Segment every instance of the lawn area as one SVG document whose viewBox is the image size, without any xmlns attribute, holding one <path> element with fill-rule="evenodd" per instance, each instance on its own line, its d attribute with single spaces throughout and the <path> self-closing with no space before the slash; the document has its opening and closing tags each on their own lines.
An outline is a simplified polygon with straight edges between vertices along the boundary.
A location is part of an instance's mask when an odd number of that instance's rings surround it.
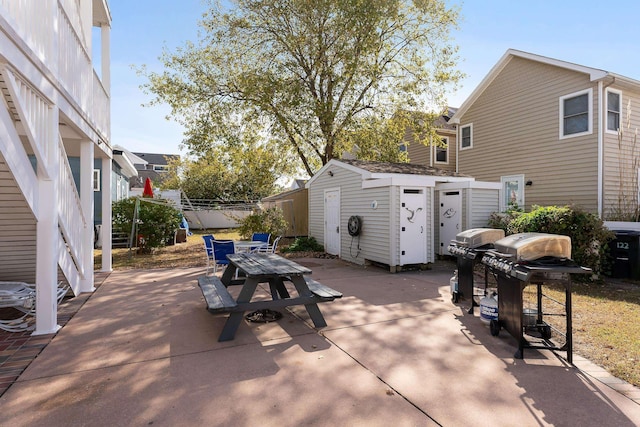
<svg viewBox="0 0 640 427">
<path fill-rule="evenodd" d="M 572 298 L 574 351 L 593 362 L 605 368 L 613 375 L 635 385 L 640 387 L 640 284 L 624 282 L 617 280 L 610 280 L 606 282 L 592 283 L 580 283 L 574 282 Z M 544 292 L 557 299 L 563 297 L 563 292 L 548 287 Z"/>
<path fill-rule="evenodd" d="M 612 375 L 640 387 L 640 283 L 617 280 L 608 280 L 595 283 L 582 283 L 574 281 L 572 298 L 573 304 L 573 328 L 574 352 L 607 369 Z M 206 267 L 206 262 L 201 233 L 195 233 L 187 238 L 187 242 L 158 249 L 154 254 L 138 254 L 127 249 L 113 249 L 113 270 L 194 267 Z M 232 230 L 211 230 L 217 239 L 240 239 L 239 235 Z M 557 300 L 563 300 L 563 290 L 546 285 L 543 292 Z M 101 266 L 101 250 L 95 250 L 95 267 L 97 271 Z M 286 241 L 279 248 L 286 246 Z"/>
<path fill-rule="evenodd" d="M 112 264 L 114 270 L 125 269 L 142 269 L 165 268 L 190 267 L 206 266 L 202 234 L 214 234 L 217 239 L 230 239 L 237 240 L 241 238 L 236 231 L 230 230 L 212 230 L 211 232 L 203 233 L 195 233 L 187 238 L 187 242 L 156 249 L 153 254 L 136 254 L 135 249 L 131 250 L 124 248 L 116 248 L 112 250 Z M 101 268 L 101 250 L 97 248 L 94 252 L 95 268 L 96 270 Z"/>
</svg>

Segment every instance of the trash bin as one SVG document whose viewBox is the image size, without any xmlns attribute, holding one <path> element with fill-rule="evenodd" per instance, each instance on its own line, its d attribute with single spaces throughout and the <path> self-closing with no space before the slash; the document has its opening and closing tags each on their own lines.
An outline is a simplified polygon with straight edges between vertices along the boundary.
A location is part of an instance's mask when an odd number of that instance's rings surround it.
<svg viewBox="0 0 640 427">
<path fill-rule="evenodd" d="M 609 242 L 610 255 L 612 260 L 612 277 L 617 278 L 627 278 L 635 280 L 640 280 L 640 231 L 626 230 L 614 230 L 616 238 Z"/>
</svg>

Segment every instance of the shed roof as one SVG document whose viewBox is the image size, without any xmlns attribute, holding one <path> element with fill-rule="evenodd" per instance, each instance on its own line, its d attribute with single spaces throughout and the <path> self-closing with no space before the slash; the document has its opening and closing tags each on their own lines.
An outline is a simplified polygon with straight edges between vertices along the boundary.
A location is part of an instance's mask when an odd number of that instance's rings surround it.
<svg viewBox="0 0 640 427">
<path fill-rule="evenodd" d="M 427 166 L 417 164 L 405 163 L 380 162 L 351 159 L 343 159 L 338 161 L 340 162 L 351 165 L 372 173 L 378 173 L 387 174 L 392 173 L 397 174 L 416 175 L 439 176 L 469 177 L 467 175 Z"/>
</svg>

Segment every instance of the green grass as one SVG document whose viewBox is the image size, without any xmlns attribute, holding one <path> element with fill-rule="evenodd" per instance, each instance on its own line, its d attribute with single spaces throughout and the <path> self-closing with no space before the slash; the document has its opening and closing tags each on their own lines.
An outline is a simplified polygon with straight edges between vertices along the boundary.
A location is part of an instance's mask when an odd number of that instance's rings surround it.
<svg viewBox="0 0 640 427">
<path fill-rule="evenodd" d="M 632 384 L 640 387 L 640 286 L 635 284 L 610 281 L 597 283 L 573 283 L 572 310 L 574 352 L 607 369 L 611 374 Z M 564 300 L 564 290 L 553 286 L 545 286 L 543 293 L 557 300 Z"/>
<path fill-rule="evenodd" d="M 135 248 L 131 250 L 124 248 L 116 248 L 112 250 L 112 266 L 114 270 L 133 269 L 171 268 L 186 267 L 206 267 L 206 262 L 202 237 L 203 234 L 214 234 L 217 239 L 226 239 L 239 240 L 240 236 L 236 231 L 224 229 L 223 230 L 193 231 L 193 235 L 187 237 L 187 242 L 155 249 L 152 254 L 137 254 Z M 97 270 L 101 268 L 101 256 L 102 252 L 99 248 L 94 251 L 94 266 Z"/>
</svg>

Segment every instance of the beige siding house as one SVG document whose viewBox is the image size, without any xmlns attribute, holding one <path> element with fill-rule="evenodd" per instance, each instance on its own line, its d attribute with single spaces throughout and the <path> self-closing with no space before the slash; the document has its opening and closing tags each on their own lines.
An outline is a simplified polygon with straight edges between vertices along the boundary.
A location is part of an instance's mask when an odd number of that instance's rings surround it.
<svg viewBox="0 0 640 427">
<path fill-rule="evenodd" d="M 17 281 L 36 285 L 36 318 L 34 334 L 48 334 L 58 330 L 56 290 L 59 280 L 68 285 L 74 294 L 93 291 L 94 191 L 110 188 L 113 155 L 110 141 L 109 46 L 111 16 L 106 0 L 49 0 L 27 1 L 0 0 L 0 170 L 0 281 Z M 102 191 L 102 232 L 111 235 L 111 191 Z M 104 239 L 102 269 L 111 270 L 111 239 Z M 79 185 L 75 182 L 70 163 L 72 157 L 79 165 Z M 101 165 L 102 174 L 96 173 L 95 160 Z M 100 70 L 94 70 L 94 64 L 100 64 Z M 98 43 L 97 49 L 91 49 L 94 42 Z"/>
<path fill-rule="evenodd" d="M 623 199 L 637 209 L 638 203 L 638 153 L 633 142 L 633 135 L 640 124 L 640 81 L 605 71 L 515 50 L 508 50 L 451 119 L 450 123 L 457 126 L 457 160 L 456 170 L 482 181 L 499 181 L 502 186 L 501 210 L 511 202 L 528 209 L 533 205 L 578 205 L 605 218 L 612 215 Z M 619 145 L 619 127 L 624 131 Z M 629 114 L 630 126 L 626 127 Z"/>
<path fill-rule="evenodd" d="M 437 144 L 436 141 L 431 141 L 426 145 L 416 141 L 413 134 L 407 133 L 405 139 L 407 143 L 405 147 L 410 163 L 439 168 L 439 169 L 454 172 L 456 169 L 456 126 L 450 123 L 450 118 L 454 115 L 457 110 L 456 108 L 448 107 L 447 112 L 439 117 L 434 124 L 437 133 L 441 140 L 441 144 Z"/>
</svg>

